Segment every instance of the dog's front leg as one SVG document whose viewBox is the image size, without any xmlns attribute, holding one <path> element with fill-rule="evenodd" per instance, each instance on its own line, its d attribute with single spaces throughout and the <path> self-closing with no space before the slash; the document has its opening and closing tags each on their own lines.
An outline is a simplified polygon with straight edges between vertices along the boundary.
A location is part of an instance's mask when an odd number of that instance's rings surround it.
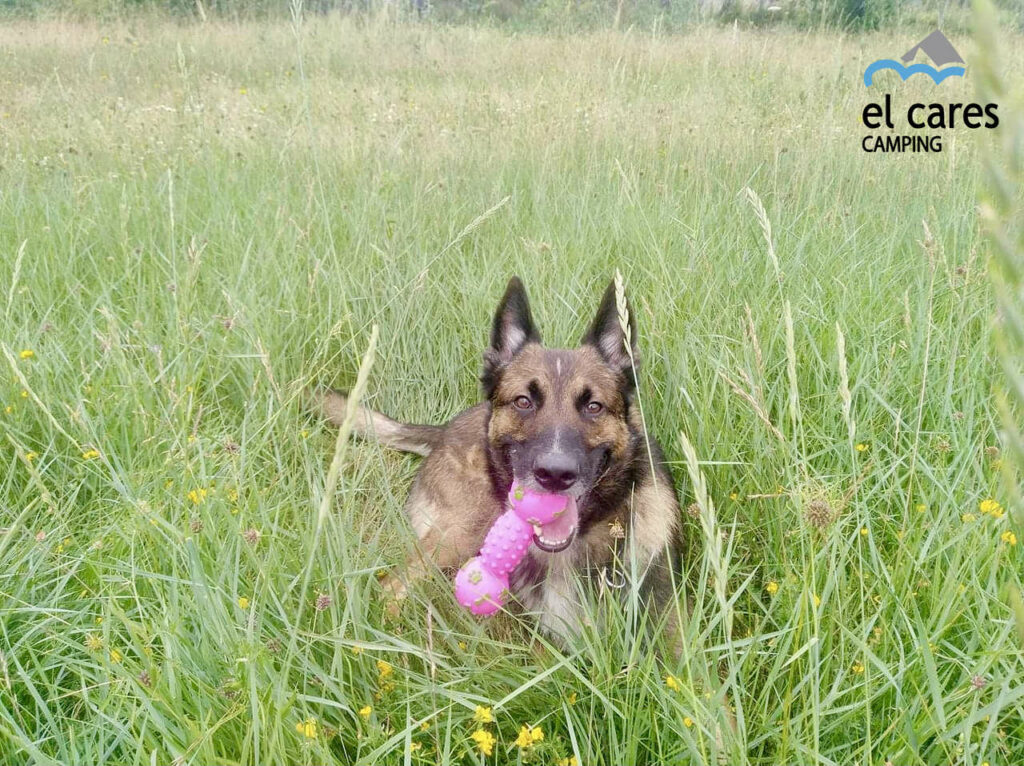
<svg viewBox="0 0 1024 766">
<path fill-rule="evenodd" d="M 474 554 L 472 550 L 468 551 L 443 535 L 436 529 L 430 529 L 418 541 L 404 563 L 389 572 L 381 581 L 386 594 L 385 610 L 389 616 L 394 617 L 398 615 L 411 587 L 418 581 L 428 576 L 433 567 L 444 569 L 458 567 Z"/>
</svg>

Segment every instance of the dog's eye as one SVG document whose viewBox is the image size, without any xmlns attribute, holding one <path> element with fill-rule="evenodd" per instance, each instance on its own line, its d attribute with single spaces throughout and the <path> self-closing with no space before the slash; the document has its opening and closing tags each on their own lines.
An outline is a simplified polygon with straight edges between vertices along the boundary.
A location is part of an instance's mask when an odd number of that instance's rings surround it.
<svg viewBox="0 0 1024 766">
<path fill-rule="evenodd" d="M 586 404 L 584 408 L 584 412 L 589 415 L 595 415 L 599 414 L 603 411 L 604 407 L 600 402 L 595 401 L 591 401 Z"/>
<path fill-rule="evenodd" d="M 529 397 L 525 396 L 518 396 L 513 401 L 513 406 L 520 411 L 530 411 L 533 407 L 533 403 Z"/>
</svg>

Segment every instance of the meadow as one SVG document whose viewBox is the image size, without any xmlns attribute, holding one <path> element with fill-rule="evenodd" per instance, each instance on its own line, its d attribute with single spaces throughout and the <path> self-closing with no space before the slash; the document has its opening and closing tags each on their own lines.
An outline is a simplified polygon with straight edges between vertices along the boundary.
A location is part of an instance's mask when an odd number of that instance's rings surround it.
<svg viewBox="0 0 1024 766">
<path fill-rule="evenodd" d="M 861 151 L 864 65 L 903 52 L 921 36 L 911 32 L 849 35 L 707 27 L 677 37 L 628 31 L 546 35 L 331 19 L 181 25 L 152 18 L 110 23 L 8 22 L 0 30 L 0 762 L 12 764 L 752 763 L 851 764 L 1015 764 L 1024 760 L 1024 656 L 1007 603 L 1007 586 L 1023 584 L 1022 556 L 1000 476 L 992 297 L 976 210 L 986 131 L 946 130 L 941 154 L 871 155 Z M 337 475 L 328 476 L 337 432 L 307 415 L 300 394 L 312 382 L 351 387 L 377 328 L 364 401 L 403 420 L 438 423 L 479 399 L 477 377 L 492 313 L 510 274 L 523 277 L 548 344 L 575 345 L 617 268 L 632 298 L 643 358 L 639 378 L 646 423 L 671 460 L 685 513 L 689 615 L 682 657 L 658 651 L 634 611 L 601 601 L 577 646 L 543 649 L 529 617 L 479 622 L 458 609 L 441 573 L 417 588 L 396 617 L 386 612 L 378 578 L 403 558 L 413 538 L 400 509 L 418 461 L 369 443 L 341 443 Z M 915 78 L 892 88 L 900 101 L 976 100 L 970 78 L 935 85 Z M 1012 83 L 1024 82 L 1024 40 L 1007 35 L 998 60 Z M 970 61 L 973 41 L 953 40 Z"/>
</svg>

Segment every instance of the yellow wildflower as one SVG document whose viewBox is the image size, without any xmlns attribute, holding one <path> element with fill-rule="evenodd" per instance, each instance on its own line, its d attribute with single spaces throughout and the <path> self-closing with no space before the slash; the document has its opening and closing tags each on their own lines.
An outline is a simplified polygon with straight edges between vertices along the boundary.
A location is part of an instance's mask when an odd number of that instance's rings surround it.
<svg viewBox="0 0 1024 766">
<path fill-rule="evenodd" d="M 296 730 L 308 739 L 315 739 L 317 735 L 317 722 L 311 718 L 296 723 Z"/>
<path fill-rule="evenodd" d="M 420 730 L 424 732 L 428 731 L 430 728 L 430 723 L 426 721 L 425 721 L 420 724 Z"/>
<path fill-rule="evenodd" d="M 19 357 L 23 360 L 29 359 L 35 356 L 35 352 L 30 349 L 24 349 L 19 353 Z"/>
<path fill-rule="evenodd" d="M 479 729 L 471 734 L 471 738 L 476 744 L 481 753 L 486 756 L 490 756 L 497 739 L 490 732 L 483 729 Z"/>
<path fill-rule="evenodd" d="M 870 533 L 867 527 L 862 527 L 860 530 L 860 535 L 862 536 L 866 536 Z"/>
<path fill-rule="evenodd" d="M 474 722 L 481 724 L 484 724 L 493 722 L 492 710 L 491 707 L 477 706 L 475 709 L 473 717 Z"/>
<path fill-rule="evenodd" d="M 5 414 L 9 414 L 8 415 L 12 414 L 14 409 L 13 405 L 6 405 L 4 409 Z"/>
<path fill-rule="evenodd" d="M 1000 540 L 1014 547 L 1017 543 L 1017 538 L 1014 532 L 1007 530 L 1000 536 Z"/>
<path fill-rule="evenodd" d="M 865 443 L 857 443 L 855 446 L 855 450 L 862 453 L 868 450 L 868 445 Z"/>
<path fill-rule="evenodd" d="M 422 748 L 422 744 L 418 742 L 410 742 L 409 749 L 411 754 L 412 753 L 416 752 Z"/>
<path fill-rule="evenodd" d="M 522 725 L 515 743 L 520 749 L 526 749 L 532 746 L 533 742 L 530 732 L 530 727 L 526 725 Z"/>
<path fill-rule="evenodd" d="M 679 681 L 674 675 L 665 675 L 665 684 L 667 688 L 673 691 L 679 691 L 681 688 Z"/>
<path fill-rule="evenodd" d="M 857 662 L 853 664 L 851 669 L 854 674 L 860 674 L 864 673 L 865 667 L 861 662 Z"/>
<path fill-rule="evenodd" d="M 309 431 L 303 428 L 300 432 L 300 437 L 304 439 L 308 438 L 309 432 Z"/>
<path fill-rule="evenodd" d="M 393 666 L 385 660 L 377 660 L 376 665 L 380 678 L 383 679 L 392 675 L 393 671 Z"/>
<path fill-rule="evenodd" d="M 358 711 L 358 715 L 365 720 L 369 719 L 372 713 L 372 708 L 370 705 L 366 705 Z"/>
<path fill-rule="evenodd" d="M 736 501 L 738 499 L 739 495 L 738 493 L 734 491 L 729 496 L 730 500 Z"/>
<path fill-rule="evenodd" d="M 208 494 L 208 490 L 204 488 L 190 490 L 186 497 L 195 505 L 199 505 L 205 500 Z"/>
<path fill-rule="evenodd" d="M 116 649 L 112 649 L 109 656 L 111 663 L 117 664 L 121 662 L 124 656 Z"/>
<path fill-rule="evenodd" d="M 25 453 L 24 457 L 26 461 L 31 463 L 34 459 L 38 457 L 38 453 L 34 451 L 29 451 Z"/>
<path fill-rule="evenodd" d="M 558 766 L 578 766 L 578 762 L 575 756 L 569 756 L 569 757 L 561 759 L 557 762 Z"/>
<path fill-rule="evenodd" d="M 994 518 L 998 519 L 1003 517 L 1005 513 L 1003 508 L 999 502 L 992 498 L 988 498 L 979 502 L 979 509 L 981 513 L 990 515 Z"/>
<path fill-rule="evenodd" d="M 577 701 L 578 696 L 576 692 L 572 692 L 568 697 L 567 701 L 569 705 L 575 705 Z"/>
<path fill-rule="evenodd" d="M 246 597 L 243 596 L 238 598 L 237 603 L 239 607 L 244 610 L 248 608 L 250 604 L 250 600 Z"/>
<path fill-rule="evenodd" d="M 927 507 L 924 503 L 920 503 L 915 506 L 917 512 L 921 512 L 922 513 L 926 511 Z"/>
<path fill-rule="evenodd" d="M 775 581 L 769 581 L 765 587 L 766 592 L 770 595 L 774 595 L 778 592 L 779 588 L 779 584 Z"/>
<path fill-rule="evenodd" d="M 683 723 L 686 728 L 690 728 L 693 726 L 694 722 L 692 718 L 688 716 L 683 718 Z"/>
<path fill-rule="evenodd" d="M 466 651 L 468 647 L 467 643 L 464 641 L 459 641 L 457 645 L 458 645 L 459 649 L 463 651 Z"/>
<path fill-rule="evenodd" d="M 361 654 L 363 652 L 363 648 L 359 646 L 351 646 L 350 650 L 352 654 L 357 656 Z"/>
<path fill-rule="evenodd" d="M 812 594 L 814 605 L 815 607 L 819 607 L 821 603 L 821 600 L 819 596 L 815 594 Z"/>
<path fill-rule="evenodd" d="M 28 398 L 28 391 L 23 389 L 20 392 L 21 399 L 22 398 Z"/>
<path fill-rule="evenodd" d="M 971 513 L 963 513 L 961 516 L 961 520 L 966 523 L 973 521 L 976 519 L 975 515 Z"/>
<path fill-rule="evenodd" d="M 82 452 L 82 458 L 85 460 L 89 460 L 93 459 L 98 458 L 100 454 L 98 450 L 94 449 L 90 449 Z"/>
</svg>

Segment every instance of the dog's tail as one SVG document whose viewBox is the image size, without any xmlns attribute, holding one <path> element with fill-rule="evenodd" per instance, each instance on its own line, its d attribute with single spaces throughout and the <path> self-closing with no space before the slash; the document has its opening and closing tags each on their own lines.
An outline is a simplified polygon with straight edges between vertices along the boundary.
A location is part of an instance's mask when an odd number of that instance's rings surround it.
<svg viewBox="0 0 1024 766">
<path fill-rule="evenodd" d="M 378 441 L 388 447 L 425 456 L 429 455 L 433 449 L 441 443 L 444 428 L 438 426 L 401 423 L 373 410 L 358 405 L 353 424 L 354 433 L 364 438 Z M 346 418 L 348 401 L 346 394 L 336 390 L 323 388 L 311 392 L 313 409 L 334 425 L 340 426 Z"/>
</svg>

